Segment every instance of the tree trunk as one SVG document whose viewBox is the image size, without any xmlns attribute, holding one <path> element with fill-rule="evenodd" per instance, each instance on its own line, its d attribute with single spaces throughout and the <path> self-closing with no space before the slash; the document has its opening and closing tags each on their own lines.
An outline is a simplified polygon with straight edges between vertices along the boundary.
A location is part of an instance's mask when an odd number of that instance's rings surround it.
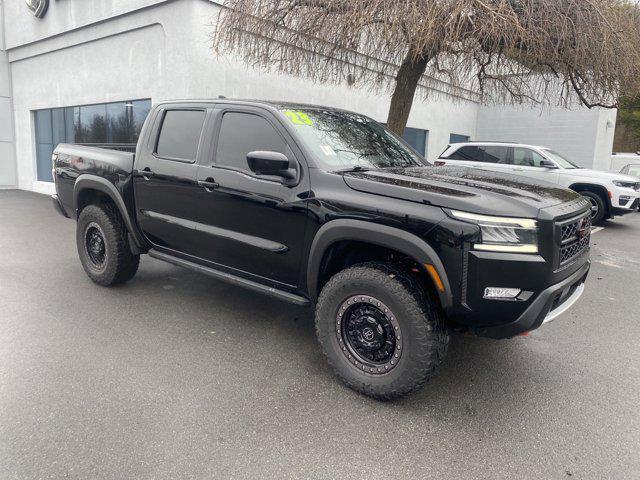
<svg viewBox="0 0 640 480">
<path fill-rule="evenodd" d="M 402 135 L 406 126 L 413 102 L 418 83 L 425 71 L 431 57 L 425 55 L 417 59 L 413 59 L 411 53 L 409 53 L 398 70 L 395 88 L 391 100 L 387 123 L 387 128 L 398 135 Z"/>
</svg>

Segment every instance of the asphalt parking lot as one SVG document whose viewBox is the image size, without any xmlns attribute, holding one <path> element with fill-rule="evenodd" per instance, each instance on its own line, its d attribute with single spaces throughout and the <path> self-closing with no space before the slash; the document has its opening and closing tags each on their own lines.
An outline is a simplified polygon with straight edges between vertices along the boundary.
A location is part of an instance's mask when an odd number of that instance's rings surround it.
<svg viewBox="0 0 640 480">
<path fill-rule="evenodd" d="M 433 381 L 419 393 L 399 401 L 382 404 L 348 390 L 331 374 L 315 342 L 311 312 L 145 257 L 136 278 L 124 286 L 107 289 L 96 286 L 85 275 L 75 254 L 74 223 L 55 213 L 47 197 L 20 191 L 0 191 L 0 479 L 188 478 L 403 479 L 413 478 L 622 479 L 640 478 L 640 213 L 617 219 L 592 237 L 592 269 L 583 299 L 564 316 L 528 336 L 501 342 L 470 337 L 454 337 L 446 361 Z"/>
</svg>

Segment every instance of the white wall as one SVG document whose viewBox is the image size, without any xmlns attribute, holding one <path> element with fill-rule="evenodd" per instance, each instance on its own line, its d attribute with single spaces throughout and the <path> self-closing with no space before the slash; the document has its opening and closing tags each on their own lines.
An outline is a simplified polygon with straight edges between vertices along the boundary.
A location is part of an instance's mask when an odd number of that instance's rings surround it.
<svg viewBox="0 0 640 480">
<path fill-rule="evenodd" d="M 580 166 L 604 170 L 609 170 L 617 110 L 595 108 L 591 110 L 583 107 L 573 109 L 549 108 L 534 110 L 530 108 L 518 106 L 484 106 L 479 109 L 476 140 L 485 140 L 526 143 L 553 148 Z"/>
<path fill-rule="evenodd" d="M 11 95 L 10 68 L 5 50 L 3 20 L 4 0 L 0 0 L 0 188 L 12 187 L 16 187 L 16 165 L 14 151 L 14 141 L 13 118 Z"/>
<path fill-rule="evenodd" d="M 35 152 L 32 111 L 38 109 L 151 97 L 154 103 L 168 99 L 229 97 L 294 101 L 340 107 L 361 112 L 381 121 L 386 120 L 389 95 L 373 94 L 366 90 L 344 85 L 316 85 L 307 80 L 249 69 L 233 58 L 215 56 L 211 48 L 211 37 L 219 6 L 206 0 L 145 1 L 113 0 L 104 3 L 99 0 L 52 2 L 44 19 L 36 20 L 21 2 L 12 2 L 9 12 L 14 18 L 8 23 L 7 40 L 12 47 L 8 52 L 12 67 L 19 188 L 51 193 L 53 185 L 35 181 Z M 449 101 L 441 98 L 427 102 L 417 99 L 407 126 L 429 130 L 428 156 L 433 159 L 445 148 L 452 132 L 474 136 L 478 104 L 469 100 Z M 63 31 L 65 35 L 50 36 Z"/>
<path fill-rule="evenodd" d="M 13 102 L 17 163 L 17 183 L 20 188 L 46 192 L 52 192 L 51 184 L 36 181 L 33 110 L 150 97 L 154 103 L 164 100 L 183 98 L 215 98 L 219 96 L 294 101 L 340 107 L 361 112 L 381 121 L 386 120 L 390 96 L 344 85 L 317 85 L 307 80 L 249 69 L 232 57 L 216 57 L 211 48 L 211 36 L 220 6 L 209 0 L 70 0 L 51 2 L 46 17 L 37 20 L 21 1 L 4 1 L 7 17 L 5 34 L 13 88 Z M 417 98 L 407 126 L 429 130 L 427 157 L 434 160 L 448 144 L 450 133 L 468 135 L 474 139 L 513 141 L 545 145 L 558 150 L 583 166 L 609 170 L 615 111 L 579 108 L 575 110 L 551 109 L 536 111 L 529 108 L 482 106 L 471 100 L 434 97 L 428 101 Z M 0 163 L 0 174 L 15 179 L 13 162 Z M 8 92 L 8 80 L 2 81 L 2 58 L 0 54 L 0 98 L 3 91 Z M 0 140 L 15 136 L 3 126 L 0 130 Z"/>
</svg>

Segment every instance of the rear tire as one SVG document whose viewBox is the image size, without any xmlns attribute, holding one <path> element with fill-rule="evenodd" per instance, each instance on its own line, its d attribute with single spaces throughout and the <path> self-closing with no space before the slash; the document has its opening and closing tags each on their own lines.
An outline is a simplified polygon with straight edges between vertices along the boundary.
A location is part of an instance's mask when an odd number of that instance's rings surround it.
<svg viewBox="0 0 640 480">
<path fill-rule="evenodd" d="M 78 218 L 76 236 L 77 249 L 83 268 L 92 281 L 104 286 L 114 285 L 128 281 L 136 274 L 139 264 L 139 256 L 132 253 L 129 244 L 128 234 L 121 216 L 114 206 L 107 204 L 89 205 L 82 210 Z"/>
<path fill-rule="evenodd" d="M 332 277 L 322 290 L 316 308 L 316 333 L 325 355 L 338 376 L 351 388 L 366 395 L 383 400 L 401 397 L 418 389 L 429 380 L 446 353 L 449 337 L 439 305 L 427 293 L 414 277 L 390 264 L 372 262 L 354 266 L 341 271 Z"/>
<path fill-rule="evenodd" d="M 605 202 L 599 194 L 593 192 L 587 191 L 578 192 L 590 201 L 592 210 L 591 219 L 593 224 L 598 224 L 602 222 L 606 214 L 606 206 Z"/>
</svg>

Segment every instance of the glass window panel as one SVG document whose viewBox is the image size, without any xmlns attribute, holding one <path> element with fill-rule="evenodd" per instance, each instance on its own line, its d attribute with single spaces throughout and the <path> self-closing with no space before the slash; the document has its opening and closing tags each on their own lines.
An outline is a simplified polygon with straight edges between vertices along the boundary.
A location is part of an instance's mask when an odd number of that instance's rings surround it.
<svg viewBox="0 0 640 480">
<path fill-rule="evenodd" d="M 74 135 L 74 143 L 84 143 L 85 141 L 84 132 L 81 123 L 80 118 L 81 120 L 80 113 L 80 107 L 74 107 L 73 110 Z"/>
<path fill-rule="evenodd" d="M 482 154 L 480 161 L 490 163 L 509 164 L 509 148 L 502 146 L 480 146 L 479 149 Z"/>
<path fill-rule="evenodd" d="M 219 165 L 228 166 L 244 170 L 249 170 L 246 158 L 247 153 L 254 151 L 273 151 L 286 154 L 286 143 L 270 123 L 260 116 L 241 113 L 226 113 L 223 118 L 219 136 L 215 162 Z"/>
<path fill-rule="evenodd" d="M 35 112 L 36 143 L 52 143 L 52 133 L 51 110 L 41 110 Z"/>
<path fill-rule="evenodd" d="M 540 167 L 543 160 L 546 160 L 542 156 L 535 151 L 527 148 L 515 147 L 513 150 L 513 164 L 521 166 L 531 166 Z"/>
<path fill-rule="evenodd" d="M 167 158 L 172 158 L 188 160 L 195 160 L 199 141 L 204 121 L 205 111 L 169 110 L 165 114 L 158 141 L 156 153 L 160 156 Z"/>
<path fill-rule="evenodd" d="M 68 107 L 64 109 L 65 123 L 65 142 L 70 143 L 76 143 L 75 137 L 74 118 L 74 107 Z"/>
<path fill-rule="evenodd" d="M 460 143 L 467 142 L 470 140 L 470 136 L 457 134 L 452 133 L 451 135 L 450 133 L 450 142 L 448 143 Z"/>
<path fill-rule="evenodd" d="M 35 126 L 37 177 L 39 181 L 52 181 L 51 174 L 51 163 L 50 159 L 53 149 L 60 143 L 136 143 L 143 124 L 151 108 L 151 100 L 141 100 L 94 105 L 69 107 L 35 111 Z"/>
<path fill-rule="evenodd" d="M 145 120 L 149 113 L 151 109 L 151 100 L 137 100 L 139 101 L 127 102 L 131 104 L 130 108 L 132 119 L 132 142 L 137 142 L 139 136 Z"/>
<path fill-rule="evenodd" d="M 404 130 L 403 139 L 413 147 L 416 151 L 424 156 L 426 152 L 426 143 L 427 131 L 425 130 L 408 127 Z"/>
<path fill-rule="evenodd" d="M 106 105 L 102 104 L 103 105 L 97 105 L 81 106 L 79 116 L 82 141 L 78 143 L 107 143 L 107 128 Z"/>
<path fill-rule="evenodd" d="M 65 113 L 63 108 L 52 109 L 52 122 L 53 144 L 55 145 L 66 142 L 65 125 Z"/>
<path fill-rule="evenodd" d="M 128 109 L 126 106 L 127 102 L 119 102 L 115 103 L 106 104 L 108 124 L 108 136 L 107 141 L 110 143 L 133 143 L 131 132 L 132 130 L 131 119 L 128 113 Z"/>
<path fill-rule="evenodd" d="M 481 161 L 482 156 L 480 151 L 478 147 L 474 146 L 465 146 L 460 148 L 451 154 L 448 158 L 456 160 L 475 161 Z"/>
<path fill-rule="evenodd" d="M 51 157 L 54 149 L 53 144 L 47 143 L 39 143 L 36 145 L 37 165 L 37 179 L 40 181 L 52 182 L 53 180 L 51 171 L 52 165 Z"/>
</svg>

